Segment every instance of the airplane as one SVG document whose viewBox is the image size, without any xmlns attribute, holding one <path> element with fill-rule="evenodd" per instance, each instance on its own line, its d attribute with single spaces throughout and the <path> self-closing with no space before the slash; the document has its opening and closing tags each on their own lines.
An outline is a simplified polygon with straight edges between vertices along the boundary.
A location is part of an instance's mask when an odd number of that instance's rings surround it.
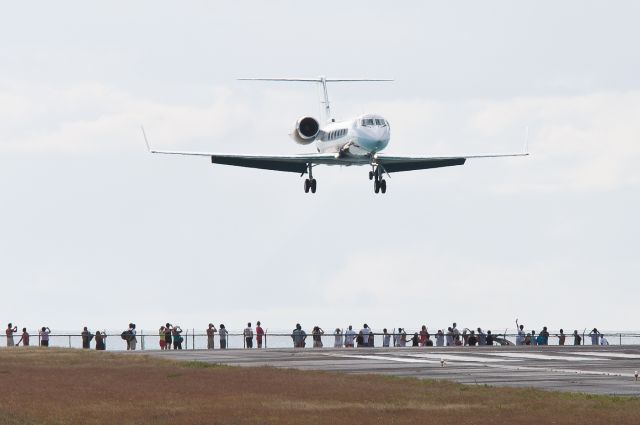
<svg viewBox="0 0 640 425">
<path fill-rule="evenodd" d="M 391 133 L 389 122 L 381 115 L 373 114 L 364 114 L 348 120 L 338 122 L 332 117 L 326 83 L 389 81 L 394 81 L 389 79 L 332 79 L 322 76 L 315 78 L 242 78 L 238 80 L 248 81 L 303 82 L 319 83 L 322 87 L 324 111 L 324 124 L 312 116 L 303 116 L 298 119 L 290 136 L 299 145 L 309 145 L 315 142 L 316 152 L 307 154 L 281 155 L 231 154 L 154 150 L 150 146 L 143 127 L 142 131 L 148 151 L 155 154 L 210 156 L 212 164 L 217 164 L 298 173 L 302 176 L 307 175 L 304 184 L 304 193 L 316 193 L 317 182 L 313 175 L 313 168 L 318 165 L 363 166 L 372 167 L 367 176 L 374 182 L 374 193 L 387 193 L 387 183 L 384 176 L 392 173 L 463 165 L 467 159 L 505 157 L 528 156 L 529 152 L 518 153 L 460 156 L 392 156 L 381 153 L 389 144 Z"/>
</svg>

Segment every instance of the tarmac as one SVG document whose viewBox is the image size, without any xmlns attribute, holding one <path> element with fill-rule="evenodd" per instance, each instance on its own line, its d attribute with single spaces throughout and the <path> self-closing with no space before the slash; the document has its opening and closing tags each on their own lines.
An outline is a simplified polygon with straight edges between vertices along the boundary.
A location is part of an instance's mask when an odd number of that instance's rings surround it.
<svg viewBox="0 0 640 425">
<path fill-rule="evenodd" d="M 506 387 L 530 387 L 549 390 L 611 395 L 640 396 L 640 383 L 635 376 L 636 371 L 640 371 L 640 347 L 626 346 L 563 346 L 528 347 L 498 346 L 494 347 L 431 347 L 391 348 L 253 349 L 158 351 L 146 351 L 137 353 L 180 361 L 195 361 L 244 367 L 268 367 L 337 372 L 355 374 L 378 374 L 439 380 L 447 380 L 470 385 L 486 385 Z"/>
</svg>

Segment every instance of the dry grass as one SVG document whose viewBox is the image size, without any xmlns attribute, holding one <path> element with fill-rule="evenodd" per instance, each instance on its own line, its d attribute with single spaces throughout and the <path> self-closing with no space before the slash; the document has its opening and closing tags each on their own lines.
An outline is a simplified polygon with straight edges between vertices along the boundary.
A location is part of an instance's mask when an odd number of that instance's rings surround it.
<svg viewBox="0 0 640 425">
<path fill-rule="evenodd" d="M 282 370 L 213 366 L 195 362 L 175 363 L 138 356 L 128 356 L 103 352 L 57 349 L 28 349 L 0 350 L 0 424 L 333 424 L 515 424 L 636 424 L 640 422 L 640 399 L 563 394 L 531 390 L 479 387 L 411 379 Z"/>
</svg>

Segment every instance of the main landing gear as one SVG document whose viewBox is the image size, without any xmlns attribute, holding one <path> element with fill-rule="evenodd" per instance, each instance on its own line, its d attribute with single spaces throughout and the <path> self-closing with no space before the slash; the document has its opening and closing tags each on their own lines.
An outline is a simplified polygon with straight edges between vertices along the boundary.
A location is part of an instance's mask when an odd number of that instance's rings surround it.
<svg viewBox="0 0 640 425">
<path fill-rule="evenodd" d="M 312 193 L 316 193 L 317 185 L 316 179 L 313 178 L 312 171 L 312 165 L 310 162 L 308 165 L 308 170 L 309 178 L 305 179 L 304 184 L 304 189 L 305 193 L 309 193 L 310 190 L 311 192 Z"/>
<path fill-rule="evenodd" d="M 376 194 L 380 192 L 386 193 L 387 186 L 386 181 L 383 177 L 383 173 L 382 169 L 378 166 L 374 166 L 373 171 L 369 171 L 369 180 L 374 180 L 374 191 Z"/>
</svg>

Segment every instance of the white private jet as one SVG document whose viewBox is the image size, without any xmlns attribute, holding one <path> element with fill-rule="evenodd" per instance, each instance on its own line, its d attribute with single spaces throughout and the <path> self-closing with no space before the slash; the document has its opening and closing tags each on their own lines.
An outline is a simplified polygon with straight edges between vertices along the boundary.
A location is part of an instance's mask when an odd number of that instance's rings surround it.
<svg viewBox="0 0 640 425">
<path fill-rule="evenodd" d="M 313 175 L 313 168 L 317 165 L 340 165 L 344 166 L 361 165 L 370 166 L 369 179 L 374 181 L 374 193 L 386 193 L 387 185 L 384 175 L 396 172 L 418 170 L 463 165 L 467 159 L 472 158 L 527 156 L 529 153 L 496 154 L 468 156 L 436 157 L 414 156 L 393 156 L 382 154 L 390 139 L 390 123 L 381 116 L 374 114 L 365 114 L 349 120 L 337 122 L 332 118 L 327 89 L 328 82 L 394 81 L 386 79 L 330 79 L 323 77 L 316 78 L 244 78 L 239 80 L 262 81 L 307 82 L 319 83 L 323 86 L 325 123 L 322 127 L 318 120 L 310 116 L 303 116 L 296 121 L 294 129 L 290 135 L 295 142 L 302 145 L 308 145 L 315 142 L 317 153 L 293 155 L 262 155 L 228 154 L 151 150 L 143 127 L 142 132 L 149 151 L 156 154 L 193 155 L 211 157 L 211 163 L 236 166 L 298 173 L 302 176 L 308 175 L 304 182 L 304 191 L 315 193 L 317 189 L 317 183 Z"/>
</svg>

